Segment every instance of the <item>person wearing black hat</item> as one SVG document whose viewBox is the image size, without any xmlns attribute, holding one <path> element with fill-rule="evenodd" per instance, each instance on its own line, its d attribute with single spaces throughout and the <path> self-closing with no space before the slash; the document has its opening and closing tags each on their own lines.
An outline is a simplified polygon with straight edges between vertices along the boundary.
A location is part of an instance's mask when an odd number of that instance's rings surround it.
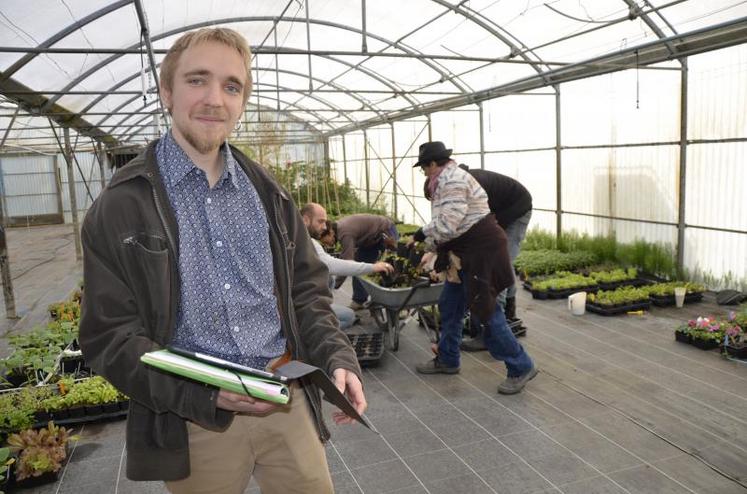
<svg viewBox="0 0 747 494">
<path fill-rule="evenodd" d="M 419 158 L 413 167 L 421 167 L 429 181 L 428 192 L 431 198 L 432 220 L 414 235 L 414 241 L 425 241 L 429 248 L 437 251 L 436 270 L 447 274 L 438 304 L 441 317 L 441 331 L 436 357 L 415 367 L 418 372 L 426 374 L 454 374 L 460 371 L 460 354 L 459 345 L 462 334 L 462 322 L 467 307 L 485 326 L 484 339 L 491 356 L 504 362 L 507 368 L 507 377 L 498 387 L 498 392 L 504 394 L 518 393 L 538 372 L 532 360 L 510 330 L 502 310 L 496 301 L 498 294 L 514 282 L 506 235 L 490 211 L 486 192 L 474 178 L 450 159 L 452 151 L 439 141 L 423 143 L 419 149 Z"/>
</svg>

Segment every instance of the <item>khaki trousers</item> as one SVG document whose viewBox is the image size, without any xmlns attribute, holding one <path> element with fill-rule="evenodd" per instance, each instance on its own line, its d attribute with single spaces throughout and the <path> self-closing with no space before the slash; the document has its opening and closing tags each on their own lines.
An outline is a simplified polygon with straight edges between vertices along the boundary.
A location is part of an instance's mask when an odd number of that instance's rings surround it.
<svg viewBox="0 0 747 494">
<path fill-rule="evenodd" d="M 167 489 L 173 494 L 243 494 L 253 475 L 263 494 L 285 493 L 314 494 L 332 494 L 333 489 L 323 445 L 318 436 L 303 389 L 295 385 L 291 389 L 292 398 L 289 404 L 265 416 L 258 416 L 237 414 L 230 427 L 223 433 L 209 431 L 193 423 L 188 423 L 191 475 L 185 479 L 166 483 Z"/>
</svg>

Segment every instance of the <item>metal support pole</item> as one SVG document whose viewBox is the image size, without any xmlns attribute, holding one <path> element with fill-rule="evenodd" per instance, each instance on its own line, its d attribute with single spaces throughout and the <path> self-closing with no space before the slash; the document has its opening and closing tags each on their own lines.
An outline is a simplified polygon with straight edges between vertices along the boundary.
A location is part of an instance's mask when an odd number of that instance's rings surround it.
<svg viewBox="0 0 747 494">
<path fill-rule="evenodd" d="M 480 168 L 484 170 L 485 168 L 485 157 L 484 134 L 484 121 L 483 102 L 478 103 L 479 114 L 480 152 Z"/>
<path fill-rule="evenodd" d="M 397 176 L 396 171 L 397 163 L 396 156 L 395 139 L 395 135 L 394 122 L 390 123 L 391 129 L 392 160 L 392 182 L 393 204 L 393 214 L 395 222 L 398 218 L 397 191 Z"/>
<path fill-rule="evenodd" d="M 343 163 L 343 167 L 345 184 L 349 183 L 348 182 L 347 160 L 346 153 L 346 137 L 344 134 L 342 137 L 342 143 Z"/>
<path fill-rule="evenodd" d="M 99 165 L 101 190 L 103 191 L 106 186 L 105 169 L 105 164 L 107 159 L 106 154 L 103 148 L 103 143 L 98 142 L 98 154 L 99 160 L 98 158 Z"/>
<path fill-rule="evenodd" d="M 312 64 L 311 57 L 310 25 L 309 6 L 309 0 L 305 0 L 306 22 L 307 50 L 309 50 L 308 59 L 309 86 L 309 92 L 313 92 Z"/>
<path fill-rule="evenodd" d="M 64 214 L 63 193 L 60 170 L 59 165 L 59 155 L 55 154 L 53 158 L 53 163 L 55 175 L 56 194 L 59 216 L 60 214 L 61 221 L 64 225 Z"/>
<path fill-rule="evenodd" d="M 361 52 L 366 55 L 367 51 L 367 44 L 366 21 L 366 0 L 362 0 L 361 10 L 362 22 L 361 34 L 362 36 L 362 45 Z"/>
<path fill-rule="evenodd" d="M 428 142 L 432 142 L 433 139 L 432 134 L 432 129 L 431 114 L 427 114 L 427 118 L 428 138 Z"/>
<path fill-rule="evenodd" d="M 364 161 L 365 173 L 366 195 L 366 204 L 369 209 L 371 207 L 370 198 L 370 188 L 369 167 L 368 146 L 367 131 L 364 129 L 363 133 L 364 137 Z"/>
<path fill-rule="evenodd" d="M 685 241 L 685 234 L 686 226 L 685 222 L 686 208 L 686 177 L 687 163 L 688 103 L 688 67 L 687 58 L 681 58 L 681 66 L 680 119 L 680 143 L 679 148 L 680 152 L 679 173 L 678 210 L 677 259 L 677 269 L 682 274 L 684 267 Z"/>
<path fill-rule="evenodd" d="M 0 202 L 0 270 L 2 278 L 3 290 L 6 312 L 6 318 L 11 319 L 17 319 L 15 300 L 8 255 L 6 235 L 4 226 L 5 222 L 4 208 Z"/>
<path fill-rule="evenodd" d="M 561 106 L 560 85 L 554 85 L 556 93 L 555 98 L 555 109 L 556 113 L 555 117 L 556 125 L 556 144 L 555 148 L 556 154 L 556 239 L 560 240 L 562 229 L 562 154 L 561 131 Z"/>
<path fill-rule="evenodd" d="M 72 218 L 76 257 L 78 261 L 82 259 L 82 246 L 80 232 L 75 185 L 75 179 L 73 165 L 73 153 L 70 142 L 69 128 L 64 126 L 63 130 L 64 134 L 65 153 L 64 153 L 67 164 L 68 186 L 69 190 L 71 213 Z"/>
</svg>

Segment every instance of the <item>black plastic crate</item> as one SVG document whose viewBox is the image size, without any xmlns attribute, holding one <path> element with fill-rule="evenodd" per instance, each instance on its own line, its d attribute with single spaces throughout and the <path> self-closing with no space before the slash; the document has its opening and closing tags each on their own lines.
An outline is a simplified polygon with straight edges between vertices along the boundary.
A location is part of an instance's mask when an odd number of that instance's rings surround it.
<svg viewBox="0 0 747 494">
<path fill-rule="evenodd" d="M 385 344 L 385 334 L 382 332 L 347 334 L 347 336 L 355 350 L 358 361 L 363 365 L 370 365 L 378 363 L 384 352 Z"/>
</svg>

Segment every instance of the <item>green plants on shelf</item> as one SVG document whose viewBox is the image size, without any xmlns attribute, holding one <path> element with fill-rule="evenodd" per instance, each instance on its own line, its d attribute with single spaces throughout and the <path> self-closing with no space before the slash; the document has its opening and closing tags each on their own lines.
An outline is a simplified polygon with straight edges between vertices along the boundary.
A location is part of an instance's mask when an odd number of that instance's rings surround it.
<svg viewBox="0 0 747 494">
<path fill-rule="evenodd" d="M 598 283 L 613 283 L 623 281 L 633 280 L 637 278 L 638 271 L 635 267 L 624 269 L 620 268 L 607 271 L 597 271 L 591 272 L 589 276 Z"/>
<path fill-rule="evenodd" d="M 532 289 L 539 291 L 547 291 L 551 290 L 556 291 L 585 288 L 595 286 L 596 282 L 592 278 L 578 274 L 571 273 L 566 271 L 560 271 L 554 276 L 538 281 L 532 283 Z"/>
<path fill-rule="evenodd" d="M 645 288 L 640 288 L 626 286 L 607 291 L 601 290 L 594 294 L 589 294 L 587 297 L 588 301 L 597 305 L 611 307 L 626 306 L 648 301 L 648 293 Z"/>
<path fill-rule="evenodd" d="M 584 251 L 579 251 L 566 253 L 555 250 L 528 250 L 520 252 L 514 262 L 514 266 L 523 279 L 539 275 L 544 275 L 560 271 L 573 271 L 593 264 L 597 261 L 592 253 Z"/>
</svg>

